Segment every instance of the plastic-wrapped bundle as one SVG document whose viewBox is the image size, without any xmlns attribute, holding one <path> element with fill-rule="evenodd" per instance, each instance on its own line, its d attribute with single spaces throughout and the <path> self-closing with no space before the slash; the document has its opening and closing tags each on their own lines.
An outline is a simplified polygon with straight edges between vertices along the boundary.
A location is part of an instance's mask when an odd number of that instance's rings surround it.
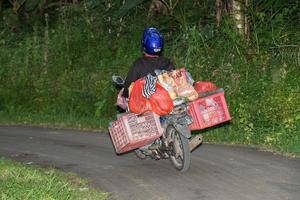
<svg viewBox="0 0 300 200">
<path fill-rule="evenodd" d="M 129 99 L 129 107 L 130 111 L 137 114 L 141 114 L 147 111 L 152 111 L 161 116 L 166 115 L 172 111 L 174 105 L 172 100 L 169 95 L 169 94 L 160 84 L 156 82 L 155 84 L 156 88 L 155 92 L 149 97 L 151 98 L 147 98 L 143 96 L 143 89 L 146 82 L 145 79 L 140 79 L 135 82 L 135 83 L 130 94 Z"/>
<path fill-rule="evenodd" d="M 171 72 L 171 75 L 174 81 L 176 86 L 175 90 L 178 96 L 188 98 L 189 101 L 192 101 L 198 98 L 198 94 L 194 88 L 191 83 L 192 79 L 187 74 L 187 72 L 185 68 L 180 68 L 182 69 L 178 69 Z"/>
<path fill-rule="evenodd" d="M 172 72 L 160 71 L 156 71 L 158 78 L 159 83 L 161 84 L 163 88 L 167 90 L 172 100 L 176 99 L 178 97 L 184 97 L 188 98 L 189 101 L 192 101 L 198 98 L 198 95 L 192 85 L 193 85 L 194 81 L 191 76 L 190 73 L 187 72 L 185 68 L 180 68 L 182 69 L 173 70 Z"/>
<path fill-rule="evenodd" d="M 174 100 L 177 96 L 176 92 L 175 91 L 176 85 L 173 79 L 169 74 L 170 73 L 166 72 L 158 75 L 158 80 L 162 87 L 167 90 L 172 100 Z"/>
<path fill-rule="evenodd" d="M 143 87 L 145 83 L 145 80 L 141 79 L 140 79 L 136 81 L 135 82 L 130 93 L 129 100 L 129 104 L 128 104 L 130 111 L 137 114 L 141 114 L 147 111 L 151 111 L 151 105 L 148 99 L 142 95 Z"/>
</svg>

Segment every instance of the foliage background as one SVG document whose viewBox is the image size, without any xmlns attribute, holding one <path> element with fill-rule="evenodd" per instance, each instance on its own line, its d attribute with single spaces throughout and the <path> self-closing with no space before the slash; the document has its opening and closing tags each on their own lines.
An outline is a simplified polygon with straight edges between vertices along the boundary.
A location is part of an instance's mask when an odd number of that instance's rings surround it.
<svg viewBox="0 0 300 200">
<path fill-rule="evenodd" d="M 108 1 L 86 0 L 63 4 L 57 0 L 45 5 L 31 5 L 27 2 L 16 12 L 7 0 L 2 3 L 0 26 L 0 123 L 48 124 L 87 128 L 106 128 L 108 123 L 118 111 L 114 104 L 117 91 L 111 83 L 110 78 L 112 74 L 126 74 L 133 61 L 140 56 L 140 39 L 143 29 L 147 26 L 156 26 L 164 33 L 166 46 L 164 54 L 172 59 L 177 67 L 186 66 L 196 80 L 209 80 L 224 88 L 230 111 L 233 118 L 230 124 L 225 125 L 202 132 L 208 141 L 258 145 L 286 152 L 300 152 L 300 46 L 299 35 L 300 31 L 299 0 L 255 1 L 246 13 L 251 20 L 251 41 L 245 41 L 232 27 L 233 22 L 231 16 L 224 14 L 220 29 L 216 29 L 214 2 L 209 0 L 199 1 L 181 1 L 174 9 L 173 15 L 158 14 L 148 17 L 149 1 L 130 1 L 126 4 L 122 1 Z"/>
</svg>

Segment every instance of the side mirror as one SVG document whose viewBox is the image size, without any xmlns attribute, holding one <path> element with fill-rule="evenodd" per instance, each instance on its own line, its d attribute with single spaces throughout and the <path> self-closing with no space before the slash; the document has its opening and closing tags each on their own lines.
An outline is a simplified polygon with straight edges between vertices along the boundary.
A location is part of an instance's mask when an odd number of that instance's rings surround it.
<svg viewBox="0 0 300 200">
<path fill-rule="evenodd" d="M 125 82 L 123 78 L 121 76 L 117 75 L 113 75 L 112 77 L 112 81 L 117 85 L 120 86 L 124 86 Z"/>
</svg>

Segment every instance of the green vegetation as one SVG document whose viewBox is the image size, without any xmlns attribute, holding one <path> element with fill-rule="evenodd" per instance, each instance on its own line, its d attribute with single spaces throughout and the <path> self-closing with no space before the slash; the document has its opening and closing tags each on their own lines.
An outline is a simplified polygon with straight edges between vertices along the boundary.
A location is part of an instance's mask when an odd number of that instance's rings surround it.
<svg viewBox="0 0 300 200">
<path fill-rule="evenodd" d="M 29 166 L 24 165 L 16 162 L 0 158 L 0 196 L 2 200 L 14 200 L 18 199 L 23 200 L 27 199 L 34 200 L 38 200 L 42 199 L 53 200 L 57 199 L 62 200 L 66 200 L 85 199 L 90 200 L 94 199 L 100 200 L 104 200 L 108 198 L 108 193 L 99 192 L 89 187 L 85 181 L 79 178 L 72 174 L 65 174 L 52 169 L 46 169 L 36 168 Z"/>
<path fill-rule="evenodd" d="M 0 88 L 0 123 L 51 124 L 84 128 L 106 128 L 108 121 L 112 120 L 117 112 L 114 104 L 117 92 L 109 80 L 112 74 L 126 74 L 132 62 L 140 55 L 140 37 L 144 27 L 152 25 L 159 28 L 165 36 L 166 43 L 165 55 L 172 58 L 177 67 L 185 66 L 189 69 L 196 80 L 209 80 L 224 88 L 230 112 L 233 118 L 231 124 L 206 131 L 206 140 L 217 142 L 248 144 L 263 146 L 284 152 L 300 153 L 300 51 L 299 2 L 294 0 L 284 1 L 254 1 L 244 14 L 249 18 L 251 30 L 249 36 L 245 37 L 233 28 L 235 23 L 230 14 L 224 14 L 219 29 L 215 17 L 215 3 L 211 1 L 179 1 L 177 5 L 172 4 L 170 13 L 149 13 L 150 1 L 128 1 L 122 7 L 122 1 L 107 1 L 87 0 L 65 6 L 56 6 L 55 9 L 47 8 L 35 13 L 21 9 L 16 15 L 11 12 L 11 6 L 7 3 L 2 6 L 4 16 L 0 25 Z M 27 20 L 21 19 L 27 13 Z"/>
</svg>

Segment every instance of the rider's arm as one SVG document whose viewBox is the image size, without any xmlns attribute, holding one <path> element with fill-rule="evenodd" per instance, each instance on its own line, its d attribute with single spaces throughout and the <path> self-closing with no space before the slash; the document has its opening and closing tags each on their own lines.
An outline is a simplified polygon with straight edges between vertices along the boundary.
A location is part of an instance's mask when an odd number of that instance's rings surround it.
<svg viewBox="0 0 300 200">
<path fill-rule="evenodd" d="M 125 81 L 124 88 L 123 96 L 126 98 L 130 97 L 129 96 L 129 90 L 128 90 L 131 83 L 137 81 L 135 80 L 139 79 L 138 72 L 135 65 L 133 65 L 129 71 L 127 75 L 127 77 Z"/>
<path fill-rule="evenodd" d="M 175 69 L 175 68 L 171 60 L 170 59 L 168 63 L 168 67 L 167 71 L 171 71 Z"/>
</svg>

